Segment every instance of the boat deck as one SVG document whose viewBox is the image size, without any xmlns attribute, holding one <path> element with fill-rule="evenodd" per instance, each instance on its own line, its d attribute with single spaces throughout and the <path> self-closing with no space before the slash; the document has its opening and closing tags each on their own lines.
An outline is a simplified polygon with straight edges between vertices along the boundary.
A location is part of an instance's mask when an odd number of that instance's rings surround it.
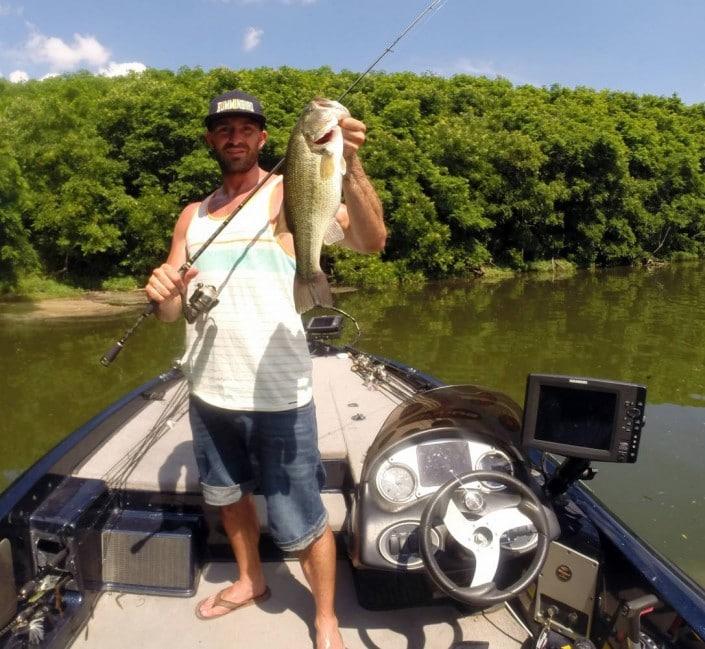
<svg viewBox="0 0 705 649">
<path fill-rule="evenodd" d="M 203 570 L 194 596 L 183 598 L 105 592 L 100 596 L 90 622 L 73 644 L 73 648 L 95 647 L 122 649 L 126 646 L 189 648 L 207 646 L 211 649 L 266 646 L 299 648 L 312 646 L 313 602 L 297 561 L 264 562 L 264 568 L 273 596 L 268 601 L 207 622 L 198 620 L 193 613 L 196 603 L 234 580 L 237 568 L 234 562 L 209 563 Z M 141 411 L 116 431 L 88 460 L 73 472 L 76 477 L 102 479 L 114 488 L 200 497 L 198 475 L 192 449 L 186 382 L 182 380 L 169 388 L 162 399 L 150 400 Z M 349 649 L 377 647 L 416 649 L 442 649 L 470 647 L 481 649 L 517 649 L 528 635 L 503 606 L 490 613 L 470 615 L 451 604 L 382 611 L 369 611 L 358 604 L 349 561 L 338 561 L 336 605 L 344 641 Z M 347 461 L 354 483 L 359 482 L 365 455 L 385 419 L 402 399 L 382 389 L 376 389 L 351 370 L 352 360 L 345 354 L 313 358 L 315 399 L 322 459 Z M 343 530 L 347 511 L 343 495 L 339 492 L 329 492 L 322 494 L 334 531 Z M 261 497 L 256 497 L 261 523 L 266 529 L 266 518 Z"/>
<path fill-rule="evenodd" d="M 193 612 L 198 601 L 226 586 L 237 572 L 233 563 L 213 563 L 206 566 L 197 594 L 187 599 L 104 592 L 98 602 L 92 619 L 72 645 L 72 649 L 123 649 L 127 647 L 167 647 L 171 649 L 193 649 L 198 646 L 213 649 L 252 649 L 258 647 L 304 649 L 312 647 L 313 603 L 298 562 L 264 563 L 264 569 L 273 596 L 261 605 L 244 608 L 215 620 L 199 621 Z M 337 613 L 345 645 L 349 649 L 368 649 L 380 647 L 386 649 L 518 649 L 527 636 L 526 632 L 504 607 L 470 616 L 461 613 L 453 604 L 388 611 L 371 611 L 360 607 L 357 601 L 348 562 L 339 561 L 336 600 Z"/>
<path fill-rule="evenodd" d="M 113 482 L 119 479 L 123 487 L 133 489 L 158 490 L 175 493 L 200 493 L 196 466 L 191 445 L 191 431 L 187 414 L 187 383 L 183 381 L 169 389 L 161 399 L 152 402 L 112 435 L 101 448 L 73 472 L 76 477 L 106 479 Z M 386 391 L 367 386 L 362 378 L 351 371 L 352 361 L 345 353 L 333 356 L 313 357 L 314 400 L 316 404 L 319 446 L 323 459 L 348 460 L 354 481 L 358 483 L 366 451 L 387 416 L 400 401 Z M 126 462 L 139 451 L 141 455 L 139 463 L 132 467 L 129 476 L 125 475 Z M 149 448 L 143 447 L 148 430 L 154 432 L 154 440 Z"/>
</svg>

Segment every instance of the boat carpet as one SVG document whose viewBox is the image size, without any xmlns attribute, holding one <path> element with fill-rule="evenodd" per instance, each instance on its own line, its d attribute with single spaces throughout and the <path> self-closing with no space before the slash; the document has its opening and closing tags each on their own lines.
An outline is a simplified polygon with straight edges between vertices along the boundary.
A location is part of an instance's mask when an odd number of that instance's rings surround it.
<svg viewBox="0 0 705 649">
<path fill-rule="evenodd" d="M 314 607 L 299 564 L 295 562 L 263 563 L 263 568 L 273 596 L 262 604 L 245 608 L 212 621 L 200 621 L 193 615 L 197 602 L 227 585 L 237 575 L 234 563 L 208 563 L 200 580 L 197 593 L 191 598 L 172 598 L 110 592 L 103 593 L 96 605 L 92 619 L 72 645 L 72 649 L 123 649 L 127 647 L 185 649 L 204 647 L 211 649 L 252 649 L 257 647 L 307 649 L 312 647 Z M 336 609 L 345 645 L 349 649 L 445 649 L 482 646 L 491 649 L 518 649 L 528 635 L 504 608 L 470 616 L 451 605 L 424 608 L 406 608 L 389 611 L 370 611 L 359 606 L 352 581 L 351 568 L 347 561 L 339 561 L 337 565 Z"/>
</svg>

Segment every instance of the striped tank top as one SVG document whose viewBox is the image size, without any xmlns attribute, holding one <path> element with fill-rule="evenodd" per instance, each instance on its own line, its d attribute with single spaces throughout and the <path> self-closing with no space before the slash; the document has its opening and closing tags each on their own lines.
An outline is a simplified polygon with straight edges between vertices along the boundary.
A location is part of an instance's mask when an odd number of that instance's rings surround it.
<svg viewBox="0 0 705 649">
<path fill-rule="evenodd" d="M 199 282 L 217 288 L 220 302 L 207 314 L 201 314 L 193 324 L 186 324 L 186 351 L 182 361 L 182 368 L 190 383 L 192 394 L 214 406 L 234 410 L 283 411 L 304 405 L 312 399 L 311 362 L 300 315 L 295 310 L 293 296 L 295 260 L 284 251 L 275 238 L 269 219 L 271 198 L 274 188 L 282 181 L 280 176 L 261 188 L 193 264 L 200 271 L 187 287 L 189 299 Z M 222 223 L 222 219 L 213 219 L 208 212 L 209 195 L 201 204 L 192 219 L 186 235 L 187 252 L 190 257 Z"/>
</svg>

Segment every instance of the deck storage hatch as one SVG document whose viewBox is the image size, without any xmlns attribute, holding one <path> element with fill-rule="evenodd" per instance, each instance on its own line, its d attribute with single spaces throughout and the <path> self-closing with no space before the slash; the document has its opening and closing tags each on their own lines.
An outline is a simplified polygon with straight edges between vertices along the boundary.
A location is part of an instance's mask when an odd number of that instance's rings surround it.
<svg viewBox="0 0 705 649">
<path fill-rule="evenodd" d="M 199 573 L 196 555 L 196 536 L 199 520 L 196 516 L 155 511 L 122 510 L 114 513 L 103 528 L 101 536 L 102 560 L 102 585 L 104 589 L 190 597 L 196 590 Z"/>
</svg>

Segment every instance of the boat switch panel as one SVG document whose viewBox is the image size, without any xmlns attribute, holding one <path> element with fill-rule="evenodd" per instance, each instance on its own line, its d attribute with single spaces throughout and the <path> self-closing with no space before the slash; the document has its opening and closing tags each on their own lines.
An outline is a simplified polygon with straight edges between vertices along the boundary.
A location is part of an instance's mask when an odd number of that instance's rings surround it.
<svg viewBox="0 0 705 649">
<path fill-rule="evenodd" d="M 547 625 L 552 629 L 574 639 L 590 636 L 594 610 L 599 564 L 596 560 L 554 541 L 550 544 L 547 559 L 539 576 L 535 602 L 534 619 L 542 625 Z"/>
</svg>

